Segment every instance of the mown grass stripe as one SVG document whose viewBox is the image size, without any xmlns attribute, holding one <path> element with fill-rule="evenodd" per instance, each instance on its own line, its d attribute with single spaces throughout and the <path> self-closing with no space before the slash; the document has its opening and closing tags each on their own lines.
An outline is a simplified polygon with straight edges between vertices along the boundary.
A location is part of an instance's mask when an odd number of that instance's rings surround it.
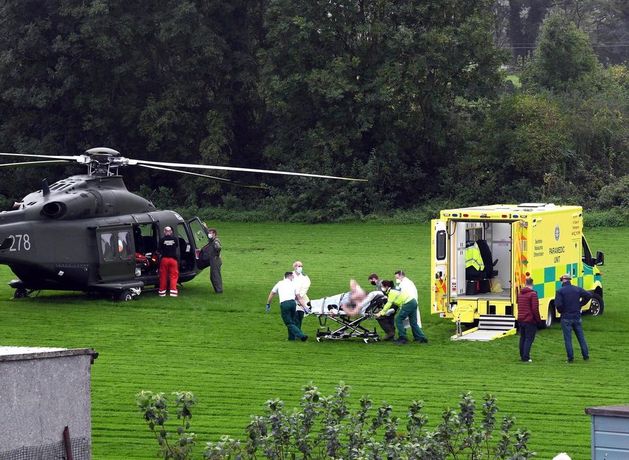
<svg viewBox="0 0 629 460">
<path fill-rule="evenodd" d="M 341 380 L 352 386 L 352 405 L 363 395 L 369 395 L 377 403 L 386 400 L 402 418 L 412 399 L 423 399 L 430 426 L 436 425 L 445 407 L 457 405 L 460 394 L 469 389 L 480 403 L 486 391 L 497 395 L 500 414 L 514 414 L 518 426 L 532 430 L 531 447 L 544 459 L 564 450 L 576 458 L 590 458 L 590 420 L 583 408 L 596 405 L 626 404 L 629 400 L 626 378 L 629 317 L 627 313 L 624 273 L 629 254 L 629 229 L 597 229 L 587 234 L 592 249 L 606 251 L 604 274 L 606 311 L 602 317 L 584 319 L 585 332 L 592 351 L 592 361 L 567 366 L 560 328 L 540 331 L 533 349 L 533 364 L 517 362 L 517 336 L 486 343 L 450 342 L 454 325 L 428 313 L 431 279 L 429 267 L 428 226 L 368 224 L 319 225 L 215 223 L 223 240 L 225 295 L 212 295 L 207 272 L 184 286 L 178 299 L 160 299 L 153 293 L 143 294 L 137 301 L 122 303 L 90 299 L 80 294 L 44 292 L 34 299 L 9 300 L 13 292 L 3 283 L 0 288 L 1 345 L 92 347 L 101 354 L 92 368 L 92 411 L 94 459 L 153 459 L 157 448 L 134 405 L 135 394 L 142 389 L 158 391 L 192 390 L 200 400 L 192 421 L 201 445 L 224 434 L 244 438 L 243 431 L 252 414 L 263 414 L 265 400 L 280 397 L 289 408 L 298 406 L 304 385 L 312 381 L 328 395 Z M 369 344 L 348 341 L 288 343 L 276 302 L 270 315 L 263 312 L 269 290 L 298 257 L 312 280 L 311 299 L 346 290 L 351 276 L 366 284 L 365 278 L 372 270 L 388 277 L 401 267 L 418 285 L 424 328 L 431 342 L 426 346 L 397 347 L 389 343 Z M 312 317 L 305 319 L 305 331 L 313 337 L 319 322 Z M 5 267 L 0 267 L 0 279 L 8 280 L 13 277 Z"/>
</svg>

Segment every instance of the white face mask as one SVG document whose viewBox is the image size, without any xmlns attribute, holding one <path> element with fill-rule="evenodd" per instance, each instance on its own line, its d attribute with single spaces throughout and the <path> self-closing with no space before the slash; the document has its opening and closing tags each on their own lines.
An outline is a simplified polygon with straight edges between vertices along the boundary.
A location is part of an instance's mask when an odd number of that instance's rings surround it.
<svg viewBox="0 0 629 460">
<path fill-rule="evenodd" d="M 303 270 L 303 267 L 297 267 L 296 266 L 295 271 L 297 274 L 301 274 Z"/>
</svg>

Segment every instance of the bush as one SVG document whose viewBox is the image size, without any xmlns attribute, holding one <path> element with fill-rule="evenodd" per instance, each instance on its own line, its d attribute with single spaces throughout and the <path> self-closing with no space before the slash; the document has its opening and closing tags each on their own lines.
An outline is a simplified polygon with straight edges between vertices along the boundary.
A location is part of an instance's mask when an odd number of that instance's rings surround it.
<svg viewBox="0 0 629 460">
<path fill-rule="evenodd" d="M 11 199 L 2 194 L 0 194 L 0 211 L 3 211 L 12 210 L 13 201 L 9 200 Z"/>
<path fill-rule="evenodd" d="M 176 428 L 176 435 L 167 430 L 166 423 L 170 417 L 168 406 L 169 402 L 167 397 L 162 393 L 153 393 L 149 391 L 141 391 L 136 397 L 136 402 L 149 428 L 154 435 L 159 445 L 159 456 L 166 460 L 170 459 L 177 460 L 185 460 L 190 458 L 195 442 L 196 434 L 186 432 L 190 427 L 190 420 L 192 416 L 191 409 L 196 403 L 196 399 L 191 392 L 174 392 L 177 417 L 182 423 Z"/>
<path fill-rule="evenodd" d="M 584 227 L 618 227 L 629 226 L 629 208 L 618 208 L 614 209 L 601 211 L 588 211 L 584 213 Z"/>
<path fill-rule="evenodd" d="M 315 459 L 428 459 L 435 460 L 451 458 L 496 459 L 527 459 L 536 456 L 527 447 L 530 435 L 527 430 L 514 430 L 514 420 L 509 416 L 502 418 L 498 434 L 496 416 L 498 409 L 494 396 L 486 395 L 479 414 L 474 400 L 469 392 L 462 395 L 458 410 L 446 409 L 438 426 L 432 431 L 427 429 L 427 418 L 422 414 L 423 402 L 411 401 L 405 421 L 394 416 L 392 407 L 384 403 L 373 411 L 373 401 L 365 397 L 360 399 L 358 408 L 352 412 L 348 404 L 349 387 L 341 382 L 331 396 L 323 396 L 313 384 L 305 386 L 299 409 L 288 412 L 280 399 L 266 401 L 266 415 L 252 417 L 246 429 L 246 442 L 224 436 L 218 442 L 207 442 L 203 458 L 213 460 L 253 458 L 284 459 L 294 458 Z M 189 393 L 176 393 L 177 416 L 185 421 L 174 436 L 165 429 L 168 416 L 168 402 L 164 395 L 143 391 L 137 395 L 137 403 L 160 446 L 160 454 L 165 459 L 191 459 L 194 435 L 188 435 L 191 402 L 195 398 Z M 176 446 L 167 441 L 177 436 L 181 444 Z"/>
<path fill-rule="evenodd" d="M 616 208 L 614 207 L 629 209 L 629 175 L 625 175 L 613 183 L 602 187 L 597 198 L 597 206 L 604 209 Z"/>
</svg>

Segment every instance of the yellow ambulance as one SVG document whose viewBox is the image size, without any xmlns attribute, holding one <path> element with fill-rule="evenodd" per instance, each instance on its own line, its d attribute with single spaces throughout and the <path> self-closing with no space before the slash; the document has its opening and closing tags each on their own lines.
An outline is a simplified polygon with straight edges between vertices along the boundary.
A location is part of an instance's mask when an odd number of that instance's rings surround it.
<svg viewBox="0 0 629 460">
<path fill-rule="evenodd" d="M 593 256 L 583 234 L 583 212 L 580 206 L 562 206 L 546 203 L 525 203 L 517 205 L 494 205 L 442 210 L 438 219 L 432 220 L 431 243 L 432 274 L 434 278 L 431 300 L 431 312 L 456 322 L 457 332 L 452 339 L 489 340 L 515 333 L 515 323 L 517 316 L 517 295 L 529 275 L 534 281 L 534 288 L 539 298 L 540 316 L 548 328 L 558 315 L 554 307 L 554 297 L 561 284 L 559 279 L 562 274 L 571 274 L 572 283 L 593 293 L 592 300 L 582 308 L 594 315 L 602 315 L 604 307 L 600 267 L 604 262 L 603 253 L 598 252 Z M 465 325 L 476 326 L 464 330 Z"/>
</svg>

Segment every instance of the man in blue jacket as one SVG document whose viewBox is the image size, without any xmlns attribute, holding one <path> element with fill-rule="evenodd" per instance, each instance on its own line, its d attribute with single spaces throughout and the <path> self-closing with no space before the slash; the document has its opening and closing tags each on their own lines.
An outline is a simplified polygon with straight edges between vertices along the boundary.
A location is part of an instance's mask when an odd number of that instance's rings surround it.
<svg viewBox="0 0 629 460">
<path fill-rule="evenodd" d="M 571 285 L 571 275 L 567 274 L 561 276 L 562 287 L 557 292 L 555 298 L 555 307 L 561 315 L 561 323 L 567 355 L 567 362 L 572 363 L 574 359 L 574 355 L 572 343 L 572 331 L 574 331 L 580 346 L 582 355 L 584 360 L 589 360 L 589 354 L 588 346 L 583 333 L 581 318 L 581 307 L 585 305 L 592 297 L 589 292 L 579 287 Z"/>
</svg>

